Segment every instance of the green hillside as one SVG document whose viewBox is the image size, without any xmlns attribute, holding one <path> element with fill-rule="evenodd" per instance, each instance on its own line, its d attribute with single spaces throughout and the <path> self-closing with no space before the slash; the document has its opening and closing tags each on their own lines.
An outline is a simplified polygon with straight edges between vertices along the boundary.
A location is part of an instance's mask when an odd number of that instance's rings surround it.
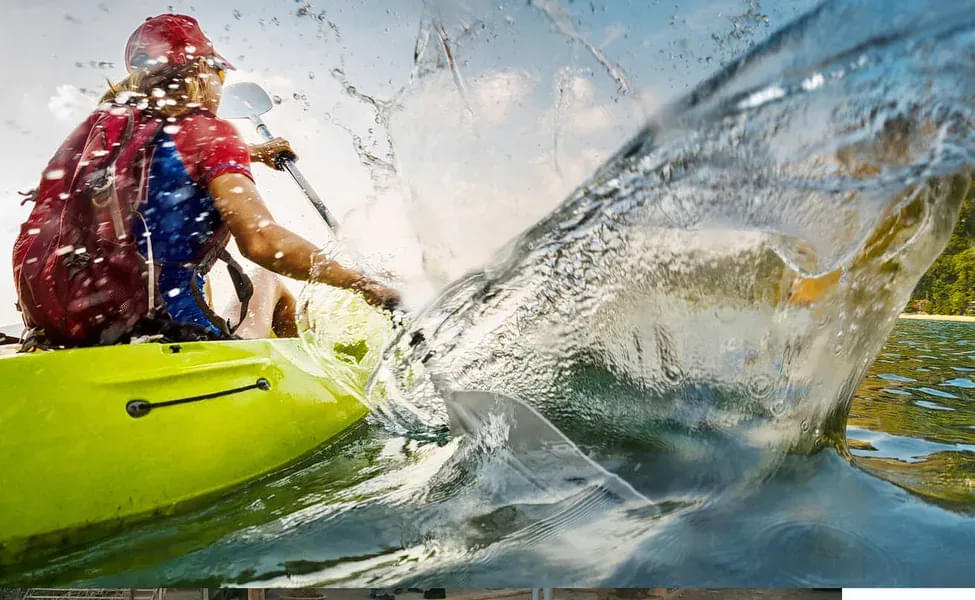
<svg viewBox="0 0 975 600">
<path fill-rule="evenodd" d="M 962 208 L 961 216 L 944 251 L 920 280 L 905 311 L 947 315 L 975 315 L 975 243 L 975 215 L 972 211 L 975 200 L 975 190 L 968 195 Z"/>
</svg>

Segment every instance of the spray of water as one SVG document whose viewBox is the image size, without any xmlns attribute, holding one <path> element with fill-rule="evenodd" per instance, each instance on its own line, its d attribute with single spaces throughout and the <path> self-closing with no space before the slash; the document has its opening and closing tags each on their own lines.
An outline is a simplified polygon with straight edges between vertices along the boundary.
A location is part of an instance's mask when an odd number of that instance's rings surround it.
<svg viewBox="0 0 975 600">
<path fill-rule="evenodd" d="M 559 32 L 575 42 L 581 44 L 606 71 L 618 85 L 618 93 L 627 94 L 632 92 L 632 85 L 623 69 L 605 54 L 605 52 L 594 44 L 576 28 L 567 12 L 562 4 L 556 0 L 532 0 L 531 5 L 542 12 Z"/>
<path fill-rule="evenodd" d="M 850 396 L 919 278 L 944 245 L 968 188 L 975 149 L 973 102 L 975 95 L 975 7 L 972 3 L 888 2 L 880 15 L 875 2 L 827 2 L 663 111 L 548 217 L 514 240 L 493 264 L 450 285 L 391 346 L 371 386 L 371 402 L 390 429 L 414 435 L 434 434 L 447 426 L 449 393 L 459 390 L 490 390 L 528 403 L 577 439 L 674 446 L 681 440 L 718 437 L 756 448 L 811 450 L 840 435 Z"/>
</svg>

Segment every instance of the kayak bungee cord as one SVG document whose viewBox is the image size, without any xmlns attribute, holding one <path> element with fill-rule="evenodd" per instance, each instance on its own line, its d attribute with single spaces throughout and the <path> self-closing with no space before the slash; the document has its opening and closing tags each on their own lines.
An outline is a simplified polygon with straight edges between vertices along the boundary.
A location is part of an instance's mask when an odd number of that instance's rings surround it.
<svg viewBox="0 0 975 600">
<path fill-rule="evenodd" d="M 261 377 L 253 384 L 232 389 L 178 399 L 154 403 L 141 399 L 134 399 L 127 402 L 125 408 L 126 412 L 133 418 L 139 418 L 148 415 L 153 409 L 201 401 L 248 391 L 253 389 L 257 389 L 268 392 L 271 388 L 270 382 L 266 379 Z"/>
</svg>

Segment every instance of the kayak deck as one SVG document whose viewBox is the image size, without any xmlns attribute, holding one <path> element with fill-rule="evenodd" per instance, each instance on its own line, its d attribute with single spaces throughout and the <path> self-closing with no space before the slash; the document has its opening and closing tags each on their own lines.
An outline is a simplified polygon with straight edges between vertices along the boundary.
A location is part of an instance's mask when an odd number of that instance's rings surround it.
<svg viewBox="0 0 975 600">
<path fill-rule="evenodd" d="M 34 548 L 75 543 L 96 529 L 152 515 L 172 512 L 181 504 L 217 493 L 286 464 L 310 452 L 363 418 L 367 411 L 354 390 L 327 377 L 293 339 L 276 339 L 100 347 L 0 357 L 0 452 L 5 482 L 0 494 L 0 563 L 8 562 Z"/>
</svg>

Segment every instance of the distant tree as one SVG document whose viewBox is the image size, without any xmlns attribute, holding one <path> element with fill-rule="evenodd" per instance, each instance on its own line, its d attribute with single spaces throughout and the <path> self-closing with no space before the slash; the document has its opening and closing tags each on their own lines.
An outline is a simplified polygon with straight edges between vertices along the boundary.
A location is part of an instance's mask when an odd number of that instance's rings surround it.
<svg viewBox="0 0 975 600">
<path fill-rule="evenodd" d="M 923 299 L 912 299 L 905 308 L 903 312 L 910 313 L 929 313 L 931 305 L 930 301 Z"/>
<path fill-rule="evenodd" d="M 975 247 L 972 242 L 975 237 L 975 189 L 972 190 L 963 203 L 959 220 L 943 252 L 919 281 L 912 295 L 910 305 L 914 310 L 933 314 L 968 315 L 975 315 Z"/>
</svg>

